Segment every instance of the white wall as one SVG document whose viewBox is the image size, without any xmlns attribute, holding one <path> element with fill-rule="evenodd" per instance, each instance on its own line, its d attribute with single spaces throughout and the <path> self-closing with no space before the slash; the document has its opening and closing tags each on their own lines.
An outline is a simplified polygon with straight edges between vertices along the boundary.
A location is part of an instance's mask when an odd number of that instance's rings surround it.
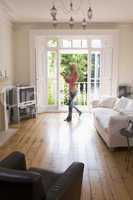
<svg viewBox="0 0 133 200">
<path fill-rule="evenodd" d="M 120 26 L 120 30 L 119 45 L 119 83 L 127 83 L 132 85 L 133 87 L 133 28 L 132 26 L 124 25 L 122 26 Z"/>
<path fill-rule="evenodd" d="M 1 7 L 0 8 L 0 70 L 7 70 L 8 77 L 8 83 L 6 84 L 12 84 L 14 81 L 14 74 L 13 57 L 13 37 L 12 24 L 10 22 L 8 17 L 6 16 Z"/>
<path fill-rule="evenodd" d="M 119 48 L 118 71 L 118 82 L 121 83 L 132 83 L 133 86 L 132 70 L 133 68 L 133 29 L 131 24 L 127 25 L 109 24 L 96 24 L 91 26 L 90 29 L 94 29 L 113 30 L 118 30 L 119 32 Z M 16 50 L 15 53 L 15 58 L 16 76 L 15 81 L 16 79 L 16 83 L 26 83 L 30 82 L 30 57 L 29 38 L 30 30 L 35 29 L 44 29 L 51 28 L 52 32 L 52 28 L 47 25 L 42 24 L 36 25 L 38 24 L 15 24 L 14 27 L 14 41 Z M 62 29 L 66 29 L 63 26 Z"/>
<path fill-rule="evenodd" d="M 30 81 L 30 56 L 29 39 L 29 32 L 26 30 L 25 29 L 21 30 L 15 30 L 14 28 L 14 35 L 13 40 L 15 45 L 14 50 L 15 69 L 15 83 L 18 84 L 28 84 Z"/>
</svg>

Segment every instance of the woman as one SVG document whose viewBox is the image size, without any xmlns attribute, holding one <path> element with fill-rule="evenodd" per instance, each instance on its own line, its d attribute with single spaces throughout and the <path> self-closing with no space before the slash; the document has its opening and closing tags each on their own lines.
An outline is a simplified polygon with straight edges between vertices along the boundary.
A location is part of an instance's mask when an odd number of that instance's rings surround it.
<svg viewBox="0 0 133 200">
<path fill-rule="evenodd" d="M 70 67 L 70 70 L 71 72 L 69 76 L 67 76 L 63 73 L 61 73 L 61 74 L 66 82 L 69 84 L 69 107 L 68 112 L 69 110 L 67 118 L 66 117 L 65 121 L 70 122 L 72 119 L 72 112 L 73 108 L 75 108 L 79 115 L 79 116 L 81 115 L 81 111 L 75 106 L 74 105 L 73 101 L 77 94 L 77 81 L 79 80 L 79 76 L 77 70 L 77 66 L 76 64 L 72 64 Z"/>
</svg>

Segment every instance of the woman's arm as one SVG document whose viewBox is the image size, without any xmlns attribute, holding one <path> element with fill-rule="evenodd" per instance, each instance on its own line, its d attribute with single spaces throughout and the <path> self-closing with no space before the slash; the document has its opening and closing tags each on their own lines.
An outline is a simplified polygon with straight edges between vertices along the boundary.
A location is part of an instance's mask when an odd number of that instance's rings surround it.
<svg viewBox="0 0 133 200">
<path fill-rule="evenodd" d="M 76 79 L 76 83 L 79 79 L 79 74 L 77 72 Z"/>
<path fill-rule="evenodd" d="M 70 77 L 65 75 L 66 74 L 62 73 L 61 74 L 66 82 L 69 83 L 69 81 Z"/>
</svg>

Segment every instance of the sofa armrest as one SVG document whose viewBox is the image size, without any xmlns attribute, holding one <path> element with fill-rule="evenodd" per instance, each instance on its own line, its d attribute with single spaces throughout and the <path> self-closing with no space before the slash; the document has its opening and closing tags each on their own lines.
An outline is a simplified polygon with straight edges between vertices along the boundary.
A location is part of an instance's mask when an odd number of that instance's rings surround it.
<svg viewBox="0 0 133 200">
<path fill-rule="evenodd" d="M 57 181 L 49 190 L 47 194 L 47 196 L 46 200 L 56 200 L 54 199 L 63 200 L 80 200 L 81 193 L 81 189 L 83 176 L 84 164 L 82 163 L 77 163 L 75 162 L 67 169 Z"/>
<path fill-rule="evenodd" d="M 26 164 L 25 155 L 23 153 L 19 152 L 16 151 L 16 152 L 11 153 L 11 154 L 1 161 L 0 162 L 0 167 L 11 169 L 22 170 L 26 170 Z"/>
<path fill-rule="evenodd" d="M 1 199 L 6 200 L 10 200 L 8 199 L 15 200 L 26 200 L 30 199 L 35 200 L 40 200 L 45 199 L 45 195 L 46 196 L 42 181 L 42 178 L 40 174 L 36 172 L 27 171 L 19 170 L 4 168 L 0 167 L 0 189 Z"/>
<path fill-rule="evenodd" d="M 113 132 L 120 131 L 120 129 L 125 128 L 128 126 L 128 121 L 131 119 L 133 119 L 133 117 L 131 117 L 124 115 L 120 114 L 122 115 L 112 116 L 110 119 L 109 125 L 109 129 L 113 134 Z"/>
</svg>

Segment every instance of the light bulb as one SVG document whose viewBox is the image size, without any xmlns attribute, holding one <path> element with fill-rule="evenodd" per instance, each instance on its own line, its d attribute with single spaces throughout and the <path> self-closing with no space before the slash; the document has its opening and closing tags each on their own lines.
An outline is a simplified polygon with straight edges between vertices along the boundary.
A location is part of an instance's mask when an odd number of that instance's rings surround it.
<svg viewBox="0 0 133 200">
<path fill-rule="evenodd" d="M 91 7 L 90 6 L 87 12 L 88 18 L 90 21 L 92 18 L 93 12 Z"/>
<path fill-rule="evenodd" d="M 56 5 L 53 5 L 50 11 L 50 13 L 54 20 L 54 17 L 55 19 L 57 14 L 57 10 L 55 6 Z"/>
</svg>

